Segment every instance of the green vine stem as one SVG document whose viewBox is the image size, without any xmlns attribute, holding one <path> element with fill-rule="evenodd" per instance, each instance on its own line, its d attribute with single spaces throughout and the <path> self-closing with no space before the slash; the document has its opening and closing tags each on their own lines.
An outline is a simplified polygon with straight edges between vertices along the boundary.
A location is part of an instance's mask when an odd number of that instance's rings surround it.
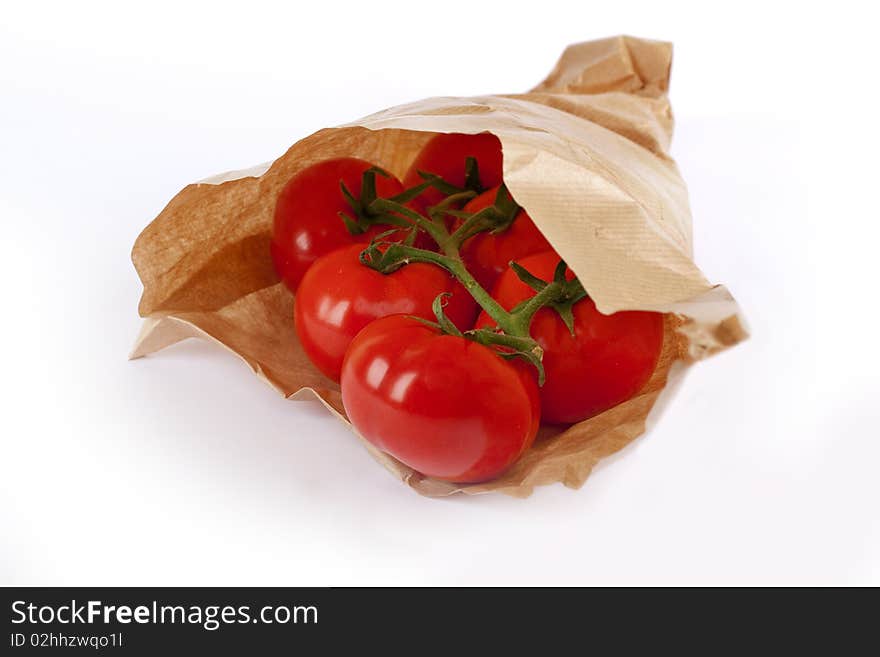
<svg viewBox="0 0 880 657">
<path fill-rule="evenodd" d="M 573 333 L 572 305 L 587 295 L 578 279 L 566 280 L 566 263 L 560 262 L 551 281 L 542 281 L 514 262 L 509 263 L 518 277 L 535 291 L 535 295 L 508 312 L 477 281 L 464 264 L 460 251 L 465 240 L 480 232 L 502 230 L 514 220 L 520 209 L 502 185 L 494 204 L 472 215 L 448 209 L 475 195 L 473 191 L 455 192 L 438 205 L 428 209 L 428 218 L 392 199 L 375 199 L 369 206 L 370 211 L 391 221 L 393 217 L 403 218 L 413 226 L 428 233 L 440 247 L 441 253 L 415 247 L 411 244 L 375 240 L 361 253 L 360 262 L 386 275 L 412 262 L 430 263 L 443 268 L 457 279 L 496 324 L 495 329 L 470 329 L 463 336 L 484 345 L 501 347 L 500 356 L 524 358 L 537 368 L 539 384 L 543 385 L 544 373 L 542 362 L 543 351 L 530 334 L 530 325 L 536 312 L 546 306 L 554 308 Z M 463 335 L 443 316 L 442 294 L 435 302 L 434 309 L 441 330 L 452 334 Z M 453 213 L 464 221 L 451 233 L 445 224 L 445 215 Z"/>
<path fill-rule="evenodd" d="M 457 279 L 504 332 L 510 335 L 523 334 L 519 327 L 512 322 L 510 314 L 499 304 L 492 297 L 476 280 L 467 269 L 460 257 L 455 257 L 402 244 L 374 241 L 361 253 L 361 262 L 384 274 L 388 274 L 407 264 L 414 262 L 430 263 L 443 268 Z"/>
<path fill-rule="evenodd" d="M 462 333 L 445 315 L 443 309 L 449 292 L 439 295 L 432 306 L 438 323 L 427 322 L 445 333 L 465 337 L 483 345 L 501 348 L 498 353 L 505 358 L 523 358 L 537 368 L 539 385 L 543 385 L 544 371 L 542 363 L 543 351 L 530 334 L 530 325 L 535 314 L 543 307 L 553 307 L 573 334 L 572 305 L 587 295 L 578 279 L 566 280 L 566 263 L 560 262 L 551 281 L 542 281 L 513 261 L 509 264 L 518 277 L 535 291 L 534 295 L 508 312 L 478 282 L 468 270 L 461 257 L 461 248 L 466 240 L 481 232 L 497 233 L 507 229 L 522 209 L 514 200 L 505 186 L 500 185 L 494 203 L 474 213 L 458 210 L 462 205 L 482 192 L 476 159 L 466 158 L 466 188 L 459 188 L 430 173 L 418 172 L 425 181 L 390 198 L 377 197 L 375 175 L 389 176 L 384 170 L 374 166 L 363 173 L 360 197 L 355 197 L 341 181 L 340 190 L 351 208 L 351 215 L 340 211 L 340 216 L 351 234 L 362 234 L 375 225 L 389 225 L 411 231 L 403 243 L 388 240 L 397 230 L 393 229 L 377 235 L 359 256 L 362 263 L 386 275 L 412 262 L 430 263 L 443 268 L 458 280 L 496 325 L 494 329 L 472 329 Z M 430 186 L 447 196 L 440 203 L 427 209 L 427 217 L 406 205 Z M 440 252 L 414 247 L 417 231 L 423 231 L 438 244 Z M 446 222 L 448 216 L 460 219 L 459 225 L 451 232 Z"/>
<path fill-rule="evenodd" d="M 339 212 L 339 217 L 344 223 L 350 234 L 355 235 L 363 234 L 373 226 L 379 224 L 386 224 L 408 229 L 412 228 L 412 224 L 398 216 L 387 216 L 374 208 L 374 202 L 380 199 L 377 194 L 376 183 L 376 176 L 391 177 L 388 173 L 382 169 L 374 166 L 366 170 L 362 175 L 361 189 L 359 197 L 355 197 L 342 180 L 340 184 L 340 190 L 350 207 L 350 213 L 344 212 Z M 409 202 L 437 182 L 433 178 L 406 190 L 388 200 L 398 204 L 403 204 Z"/>
</svg>

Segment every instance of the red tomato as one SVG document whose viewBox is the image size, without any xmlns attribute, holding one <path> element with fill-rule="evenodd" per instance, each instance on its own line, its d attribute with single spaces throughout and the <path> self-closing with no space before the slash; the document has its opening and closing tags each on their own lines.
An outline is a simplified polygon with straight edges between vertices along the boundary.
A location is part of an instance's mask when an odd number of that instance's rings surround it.
<svg viewBox="0 0 880 657">
<path fill-rule="evenodd" d="M 387 275 L 378 272 L 358 261 L 364 245 L 350 245 L 319 258 L 303 277 L 294 303 L 294 316 L 296 332 L 306 353 L 314 364 L 327 376 L 338 381 L 346 348 L 357 333 L 373 320 L 400 312 L 435 321 L 432 304 L 439 294 L 446 292 L 453 293 L 443 311 L 462 331 L 471 328 L 477 311 L 476 303 L 467 291 L 449 274 L 434 264 L 410 263 Z"/>
<path fill-rule="evenodd" d="M 644 386 L 655 369 L 663 343 L 663 314 L 654 312 L 628 311 L 605 315 L 598 312 L 592 299 L 586 298 L 573 305 L 575 336 L 571 334 L 556 311 L 550 308 L 543 308 L 534 316 L 530 330 L 532 336 L 544 350 L 543 362 L 546 379 L 541 391 L 542 421 L 552 423 L 574 423 L 598 414 L 630 398 Z M 508 311 L 522 301 L 534 295 L 534 291 L 521 281 L 512 270 L 507 270 L 497 282 L 492 296 Z M 551 280 L 560 259 L 556 253 L 548 252 L 529 256 L 516 262 L 542 280 Z M 494 322 L 484 312 L 477 320 L 476 327 L 494 326 Z M 566 276 L 570 280 L 575 277 L 569 269 Z"/>
<path fill-rule="evenodd" d="M 357 335 L 346 354 L 341 379 L 343 403 L 348 417 L 361 435 L 382 450 L 425 475 L 454 482 L 480 482 L 496 477 L 509 467 L 531 444 L 538 429 L 540 413 L 537 385 L 527 366 L 517 361 L 506 361 L 490 349 L 465 338 L 447 335 L 412 318 L 395 315 L 371 323 Z"/>
<path fill-rule="evenodd" d="M 374 226 L 361 235 L 351 235 L 337 213 L 343 211 L 352 216 L 351 208 L 340 190 L 340 182 L 344 183 L 356 199 L 361 195 L 362 173 L 374 165 L 364 160 L 348 157 L 325 160 L 307 167 L 291 178 L 282 190 L 276 202 L 273 235 L 270 249 L 276 271 L 290 290 L 295 291 L 307 269 L 317 258 L 338 248 L 354 243 L 368 243 L 375 235 L 390 230 L 389 226 Z M 404 190 L 398 178 L 376 175 L 377 196 L 390 198 Z"/>
<path fill-rule="evenodd" d="M 447 182 L 462 188 L 465 184 L 465 161 L 467 157 L 474 157 L 477 161 L 480 180 L 483 190 L 501 185 L 502 179 L 502 147 L 499 139 L 490 133 L 469 134 L 455 133 L 448 134 L 440 133 L 429 140 L 415 158 L 404 178 L 404 187 L 409 188 L 424 182 L 418 171 L 440 175 Z M 429 188 L 414 200 L 414 205 L 421 211 L 443 200 L 444 195 L 434 188 Z"/>
<path fill-rule="evenodd" d="M 491 289 L 495 282 L 508 268 L 509 262 L 537 253 L 554 250 L 550 244 L 538 229 L 524 209 L 521 209 L 508 228 L 498 233 L 482 232 L 467 240 L 462 247 L 462 256 L 470 272 L 484 288 Z M 494 204 L 499 187 L 495 187 L 474 198 L 464 207 L 464 211 L 474 213 Z"/>
</svg>

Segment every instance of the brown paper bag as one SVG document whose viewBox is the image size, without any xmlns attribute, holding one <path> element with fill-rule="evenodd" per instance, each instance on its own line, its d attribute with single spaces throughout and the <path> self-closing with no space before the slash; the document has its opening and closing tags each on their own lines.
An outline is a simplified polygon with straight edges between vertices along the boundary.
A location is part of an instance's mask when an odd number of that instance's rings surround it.
<svg viewBox="0 0 880 657">
<path fill-rule="evenodd" d="M 495 133 L 503 143 L 504 179 L 511 192 L 580 279 L 602 313 L 633 309 L 667 312 L 666 342 L 660 363 L 652 379 L 636 397 L 600 415 L 566 429 L 543 427 L 534 446 L 504 476 L 484 484 L 458 485 L 426 478 L 363 441 L 377 460 L 421 494 L 432 495 L 496 491 L 526 497 L 535 486 L 559 481 L 574 489 L 582 485 L 597 461 L 621 449 L 643 432 L 689 364 L 745 339 L 746 333 L 737 303 L 723 287 L 710 285 L 693 262 L 691 224 L 686 187 L 668 153 L 673 119 L 667 95 L 672 48 L 668 43 L 620 37 L 570 46 L 546 80 L 526 94 L 464 98 L 433 98 L 386 110 L 345 126 L 322 130 L 298 142 L 271 165 L 186 186 L 138 237 L 131 257 L 145 287 L 138 312 L 146 319 L 131 356 L 136 359 L 191 336 L 212 339 L 242 358 L 259 376 L 288 398 L 314 394 L 345 420 L 338 385 L 322 376 L 309 362 L 298 343 L 292 323 L 293 296 L 277 279 L 268 252 L 275 198 L 287 180 L 304 167 L 327 158 L 355 155 L 401 176 L 431 132 Z"/>
</svg>

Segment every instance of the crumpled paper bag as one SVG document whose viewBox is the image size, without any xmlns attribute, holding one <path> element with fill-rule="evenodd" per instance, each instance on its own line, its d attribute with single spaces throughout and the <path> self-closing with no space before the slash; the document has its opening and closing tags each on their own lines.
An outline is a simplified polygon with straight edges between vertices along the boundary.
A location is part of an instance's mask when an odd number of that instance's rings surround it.
<svg viewBox="0 0 880 657">
<path fill-rule="evenodd" d="M 543 427 L 533 447 L 502 477 L 482 484 L 460 485 L 429 479 L 362 441 L 375 458 L 418 492 L 428 496 L 495 491 L 527 497 L 536 485 L 560 482 L 574 489 L 581 486 L 598 460 L 618 451 L 645 431 L 691 363 L 742 341 L 747 335 L 738 305 L 724 287 L 710 284 L 693 262 L 691 223 L 686 187 L 668 151 L 673 123 L 667 94 L 672 51 L 671 44 L 623 36 L 569 46 L 550 75 L 529 93 L 498 96 L 432 98 L 389 109 L 347 125 L 322 130 L 296 143 L 276 161 L 249 171 L 233 172 L 185 187 L 138 237 L 131 256 L 145 288 L 138 311 L 146 319 L 131 356 L 142 357 L 191 336 L 213 340 L 245 360 L 257 375 L 290 399 L 315 394 L 344 421 L 339 387 L 312 367 L 298 342 L 292 323 L 293 295 L 278 281 L 268 253 L 275 198 L 294 173 L 322 159 L 343 156 L 362 157 L 400 176 L 432 132 L 495 133 L 503 144 L 505 181 L 512 194 L 571 267 L 603 313 L 634 309 L 666 312 L 666 339 L 660 364 L 646 387 L 631 400 L 567 429 Z"/>
</svg>

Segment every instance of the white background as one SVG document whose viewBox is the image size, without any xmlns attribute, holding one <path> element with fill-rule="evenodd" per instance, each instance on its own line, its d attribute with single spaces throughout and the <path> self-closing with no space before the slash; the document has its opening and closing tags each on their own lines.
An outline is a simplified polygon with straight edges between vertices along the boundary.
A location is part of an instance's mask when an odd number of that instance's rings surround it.
<svg viewBox="0 0 880 657">
<path fill-rule="evenodd" d="M 878 116 L 875 29 L 857 4 L 833 3 L 820 12 L 769 3 L 593 3 L 543 1 L 534 3 L 445 1 L 438 12 L 417 3 L 144 3 L 4 3 L 0 25 L 0 409 L 0 584 L 880 584 L 878 349 Z M 420 97 L 523 91 L 543 78 L 567 43 L 620 33 L 672 40 L 676 48 L 671 95 L 678 120 L 674 151 L 691 191 L 698 265 L 740 299 L 754 333 L 750 341 L 694 368 L 657 428 L 599 468 L 580 491 L 547 486 L 525 501 L 498 496 L 437 500 L 421 498 L 387 474 L 319 404 L 284 401 L 222 349 L 192 340 L 136 363 L 125 360 L 140 324 L 136 309 L 141 287 L 128 256 L 136 235 L 187 182 L 272 159 L 314 130 Z"/>
</svg>

